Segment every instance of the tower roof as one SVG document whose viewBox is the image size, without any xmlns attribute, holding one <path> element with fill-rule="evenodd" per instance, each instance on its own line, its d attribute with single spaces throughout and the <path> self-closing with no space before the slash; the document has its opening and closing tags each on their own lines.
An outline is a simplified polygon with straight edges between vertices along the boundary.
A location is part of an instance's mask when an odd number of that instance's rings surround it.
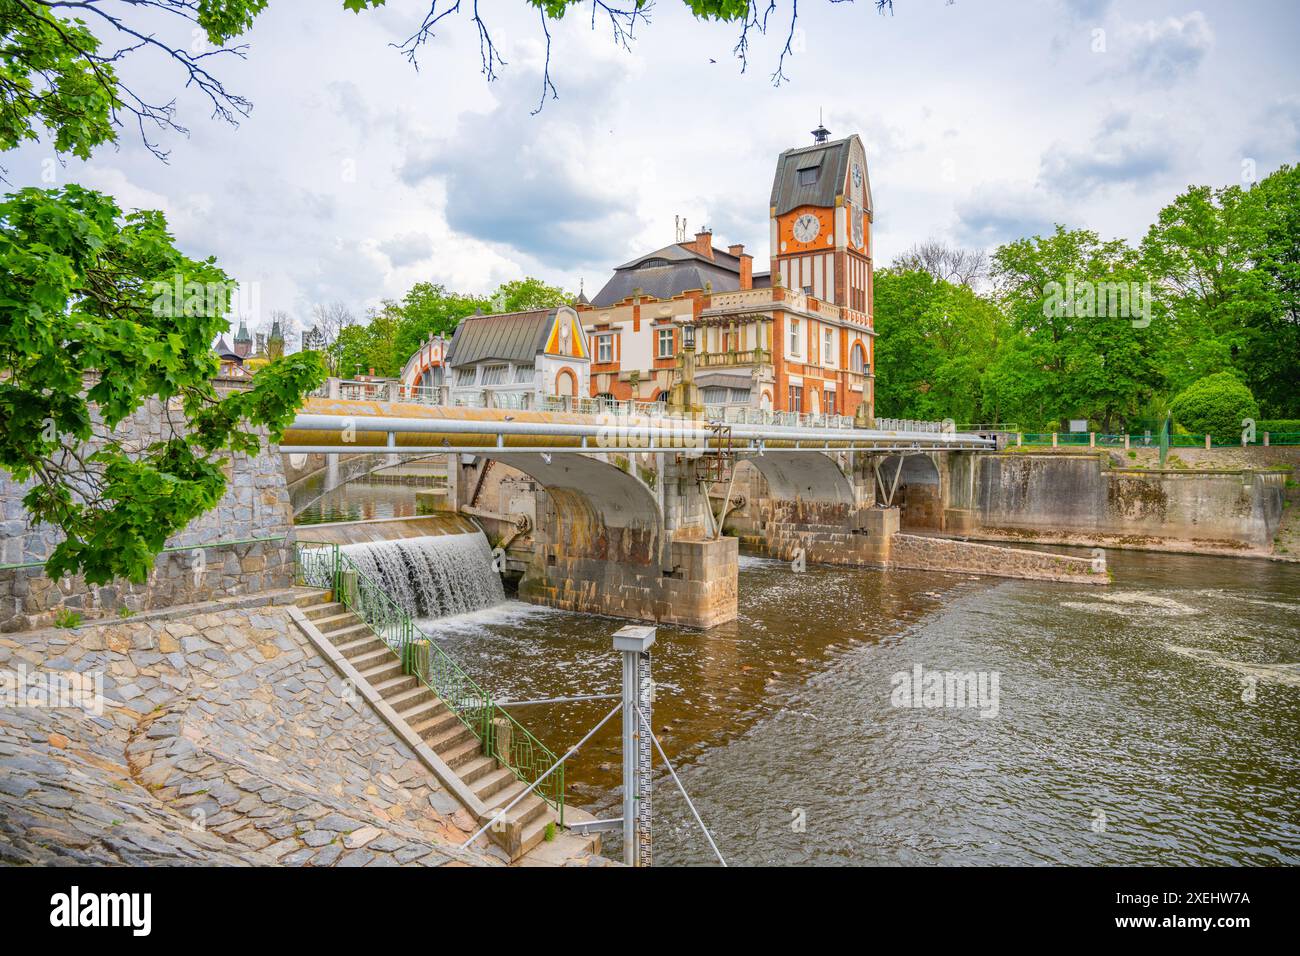
<svg viewBox="0 0 1300 956">
<path fill-rule="evenodd" d="M 773 214 L 779 217 L 801 206 L 833 207 L 844 194 L 846 181 L 852 164 L 855 160 L 862 166 L 864 206 L 869 213 L 873 210 L 866 167 L 865 150 L 858 135 L 852 135 L 842 139 L 786 150 L 779 157 L 771 195 Z M 816 169 L 816 174 L 810 183 L 802 183 L 799 170 Z"/>
</svg>

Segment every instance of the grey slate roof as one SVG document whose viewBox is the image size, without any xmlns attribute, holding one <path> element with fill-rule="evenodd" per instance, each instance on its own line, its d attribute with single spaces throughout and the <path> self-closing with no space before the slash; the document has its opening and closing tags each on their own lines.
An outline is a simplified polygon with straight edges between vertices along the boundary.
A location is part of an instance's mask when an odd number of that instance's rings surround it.
<svg viewBox="0 0 1300 956">
<path fill-rule="evenodd" d="M 448 351 L 447 364 L 454 366 L 470 364 L 487 359 L 524 363 L 531 362 L 545 346 L 547 336 L 557 312 L 557 307 L 524 312 L 470 316 L 461 321 L 454 333 Z"/>
<path fill-rule="evenodd" d="M 715 247 L 713 259 L 679 244 L 673 244 L 640 256 L 617 267 L 614 274 L 592 300 L 594 307 L 607 307 L 633 295 L 639 287 L 643 295 L 667 300 L 690 290 L 703 290 L 709 282 L 715 291 L 734 291 L 739 289 L 739 258 Z M 638 268 L 650 260 L 663 260 L 665 264 Z"/>
<path fill-rule="evenodd" d="M 836 198 L 843 194 L 854 142 L 859 137 L 851 136 L 841 140 L 786 150 L 780 155 L 774 179 L 770 205 L 775 208 L 775 215 L 780 216 L 800 206 L 807 205 L 830 207 L 836 206 Z M 798 169 L 817 167 L 819 171 L 815 184 L 800 187 Z"/>
</svg>

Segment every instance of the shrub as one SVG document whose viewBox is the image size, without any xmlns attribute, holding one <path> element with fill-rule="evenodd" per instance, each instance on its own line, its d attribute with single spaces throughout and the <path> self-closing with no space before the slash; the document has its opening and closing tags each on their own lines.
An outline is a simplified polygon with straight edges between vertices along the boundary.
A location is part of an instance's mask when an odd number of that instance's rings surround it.
<svg viewBox="0 0 1300 956">
<path fill-rule="evenodd" d="M 1217 435 L 1225 437 L 1240 434 L 1243 419 L 1258 417 L 1258 406 L 1249 389 L 1230 373 L 1222 372 L 1199 379 L 1176 396 L 1171 404 L 1171 409 L 1178 422 L 1193 433 Z"/>
<path fill-rule="evenodd" d="M 1261 420 L 1257 422 L 1257 433 L 1269 432 L 1275 434 L 1290 433 L 1300 433 L 1300 419 L 1278 419 L 1274 420 Z"/>
</svg>

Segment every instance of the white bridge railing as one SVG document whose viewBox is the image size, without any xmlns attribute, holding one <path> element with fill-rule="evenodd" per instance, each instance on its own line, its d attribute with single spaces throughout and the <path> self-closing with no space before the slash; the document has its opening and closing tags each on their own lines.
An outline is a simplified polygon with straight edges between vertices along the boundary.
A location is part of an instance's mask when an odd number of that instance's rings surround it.
<svg viewBox="0 0 1300 956">
<path fill-rule="evenodd" d="M 352 400 L 386 401 L 457 407 L 519 409 L 586 414 L 624 419 L 682 418 L 686 416 L 669 411 L 663 402 L 621 401 L 595 397 L 544 396 L 538 401 L 531 391 L 483 389 L 454 396 L 448 401 L 452 389 L 447 386 L 414 386 L 395 381 L 330 380 L 314 394 Z M 704 419 L 716 423 L 828 429 L 851 429 L 858 427 L 853 417 L 845 415 L 786 412 L 741 405 L 709 405 L 704 407 Z M 873 427 L 876 431 L 945 434 L 957 431 L 951 422 L 877 418 Z"/>
</svg>

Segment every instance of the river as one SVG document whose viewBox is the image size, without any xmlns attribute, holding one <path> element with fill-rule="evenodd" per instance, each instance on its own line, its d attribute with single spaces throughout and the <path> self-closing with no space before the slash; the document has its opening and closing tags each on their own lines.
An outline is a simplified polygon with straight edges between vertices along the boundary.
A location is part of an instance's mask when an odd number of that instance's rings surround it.
<svg viewBox="0 0 1300 956">
<path fill-rule="evenodd" d="M 733 864 L 1300 864 L 1300 674 L 1271 667 L 1300 661 L 1300 565 L 1132 552 L 1110 552 L 1113 585 L 1101 588 L 918 572 L 810 568 L 799 574 L 783 563 L 742 556 L 739 620 L 706 632 L 660 627 L 652 663 L 658 690 L 653 726 L 726 859 Z M 609 638 L 619 621 L 510 603 L 424 626 L 498 697 L 516 700 L 618 691 L 620 669 Z M 570 802 L 604 816 L 618 816 L 619 744 L 615 719 L 572 762 L 565 777 Z M 654 790 L 654 862 L 661 865 L 711 863 L 713 856 L 670 779 L 659 771 Z M 558 753 L 577 741 L 610 707 L 604 701 L 517 708 L 516 716 Z M 897 706 L 918 664 L 925 671 L 975 673 L 985 680 L 984 706 Z M 618 853 L 618 837 L 606 837 L 606 853 Z"/>
</svg>

